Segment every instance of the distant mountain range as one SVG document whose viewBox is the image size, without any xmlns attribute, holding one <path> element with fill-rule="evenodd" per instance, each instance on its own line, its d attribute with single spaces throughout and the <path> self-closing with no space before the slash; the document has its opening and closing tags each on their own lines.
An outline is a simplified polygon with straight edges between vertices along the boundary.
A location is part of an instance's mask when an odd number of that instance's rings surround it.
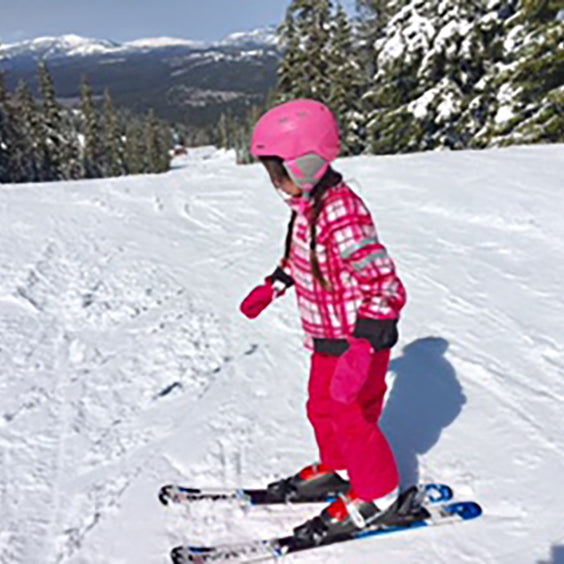
<svg viewBox="0 0 564 564">
<path fill-rule="evenodd" d="M 96 95 L 102 96 L 105 88 L 109 88 L 116 106 L 129 108 L 136 112 L 145 112 L 152 107 L 158 116 L 167 120 L 202 126 L 216 122 L 222 112 L 230 110 L 235 114 L 245 112 L 252 104 L 262 102 L 276 82 L 276 71 L 281 58 L 275 27 L 248 32 L 232 34 L 221 42 L 211 43 L 166 37 L 142 39 L 122 44 L 107 40 L 90 39 L 74 35 L 66 35 L 59 37 L 45 37 L 13 44 L 0 44 L 0 70 L 4 71 L 8 89 L 14 90 L 19 80 L 25 80 L 37 92 L 37 64 L 42 59 L 46 61 L 54 80 L 58 97 L 71 106 L 78 101 L 81 76 L 87 75 Z"/>
</svg>

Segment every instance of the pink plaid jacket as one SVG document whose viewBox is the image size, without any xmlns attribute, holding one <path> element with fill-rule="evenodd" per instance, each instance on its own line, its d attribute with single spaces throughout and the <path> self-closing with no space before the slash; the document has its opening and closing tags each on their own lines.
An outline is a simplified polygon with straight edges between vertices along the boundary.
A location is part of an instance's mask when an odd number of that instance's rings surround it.
<svg viewBox="0 0 564 564">
<path fill-rule="evenodd" d="M 358 336 L 358 320 L 397 320 L 406 300 L 405 290 L 395 271 L 395 267 L 385 248 L 379 241 L 370 213 L 361 199 L 342 181 L 326 190 L 322 211 L 317 222 L 317 241 L 316 250 L 322 274 L 329 286 L 326 290 L 314 277 L 310 261 L 310 217 L 312 213 L 312 202 L 303 203 L 292 202 L 291 207 L 298 213 L 293 228 L 289 261 L 281 263 L 281 268 L 292 277 L 295 284 L 302 324 L 306 334 L 306 347 L 312 350 L 314 339 L 346 339 L 354 334 Z"/>
</svg>

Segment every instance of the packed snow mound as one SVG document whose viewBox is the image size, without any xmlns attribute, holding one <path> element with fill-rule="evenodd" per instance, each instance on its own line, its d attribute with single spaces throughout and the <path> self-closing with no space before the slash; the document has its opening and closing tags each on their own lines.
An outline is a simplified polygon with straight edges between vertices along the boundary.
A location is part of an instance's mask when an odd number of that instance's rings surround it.
<svg viewBox="0 0 564 564">
<path fill-rule="evenodd" d="M 50 184 L 0 186 L 0 552 L 0 563 L 52 564 L 167 563 L 170 547 L 189 540 L 192 544 L 238 541 L 284 533 L 319 510 L 315 507 L 238 509 L 229 503 L 163 508 L 155 496 L 162 484 L 176 482 L 197 486 L 260 486 L 277 477 L 288 475 L 316 458 L 315 444 L 305 413 L 308 359 L 292 291 L 251 323 L 237 311 L 241 299 L 273 269 L 281 255 L 289 211 L 275 193 L 260 165 L 235 166 L 233 153 L 204 146 L 177 160 L 168 174 Z M 335 165 L 366 202 L 410 295 L 389 373 L 389 393 L 382 424 L 396 453 L 404 486 L 421 479 L 451 483 L 459 499 L 477 499 L 486 514 L 476 522 L 323 549 L 299 558 L 300 562 L 334 563 L 415 562 L 424 554 L 428 562 L 557 563 L 564 557 L 564 529 L 558 508 L 564 506 L 564 491 L 558 484 L 564 468 L 562 421 L 564 398 L 564 300 L 561 287 L 564 276 L 564 204 L 561 194 L 564 145 L 483 151 L 340 159 Z"/>
</svg>

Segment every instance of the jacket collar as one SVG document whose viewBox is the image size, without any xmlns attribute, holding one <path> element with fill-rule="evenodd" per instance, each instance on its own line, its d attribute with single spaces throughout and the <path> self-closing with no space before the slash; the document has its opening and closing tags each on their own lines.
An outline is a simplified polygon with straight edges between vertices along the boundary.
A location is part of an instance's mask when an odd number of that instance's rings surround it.
<svg viewBox="0 0 564 564">
<path fill-rule="evenodd" d="M 340 184 L 343 179 L 342 175 L 329 167 L 325 174 L 310 192 L 305 192 L 302 196 L 290 198 L 286 200 L 291 209 L 300 215 L 307 215 L 312 208 L 315 195 L 321 192 L 323 193 L 331 188 Z"/>
</svg>

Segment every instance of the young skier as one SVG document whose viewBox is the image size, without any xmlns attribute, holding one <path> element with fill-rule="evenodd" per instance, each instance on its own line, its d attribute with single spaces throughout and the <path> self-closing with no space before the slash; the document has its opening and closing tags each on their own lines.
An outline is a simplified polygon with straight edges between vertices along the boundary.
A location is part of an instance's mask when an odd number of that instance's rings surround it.
<svg viewBox="0 0 564 564">
<path fill-rule="evenodd" d="M 317 544 L 330 537 L 361 529 L 382 516 L 397 498 L 399 479 L 394 455 L 378 424 L 382 409 L 391 347 L 398 341 L 397 321 L 406 299 L 404 287 L 396 274 L 394 264 L 379 240 L 370 214 L 363 202 L 330 166 L 340 153 L 340 137 L 337 123 L 331 111 L 323 104 L 313 100 L 299 99 L 278 106 L 266 113 L 257 123 L 253 137 L 251 151 L 264 165 L 274 186 L 280 191 L 292 210 L 284 256 L 274 273 L 248 295 L 241 305 L 241 311 L 252 320 L 291 286 L 295 287 L 307 347 L 312 351 L 307 414 L 313 427 L 319 450 L 320 462 L 306 467 L 295 475 L 268 485 L 268 495 L 275 499 L 318 499 L 327 495 L 337 497 L 320 515 L 294 530 L 296 537 Z M 348 473 L 350 482 L 342 477 Z"/>
</svg>

